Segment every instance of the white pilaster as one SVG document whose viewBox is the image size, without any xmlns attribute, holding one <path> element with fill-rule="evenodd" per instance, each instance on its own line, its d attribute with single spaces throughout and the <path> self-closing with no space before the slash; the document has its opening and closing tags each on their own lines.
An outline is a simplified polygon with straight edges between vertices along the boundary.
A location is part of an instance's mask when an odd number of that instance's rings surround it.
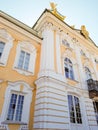
<svg viewBox="0 0 98 130">
<path fill-rule="evenodd" d="M 61 39 L 60 33 L 57 33 L 56 36 L 56 57 L 57 71 L 58 73 L 62 74 L 61 62 L 61 58 L 60 45 L 60 39 L 61 41 L 60 37 Z"/>
<path fill-rule="evenodd" d="M 54 33 L 51 27 L 50 26 L 46 26 L 43 31 L 42 33 L 43 39 L 42 45 L 41 48 L 41 60 L 40 71 L 44 71 L 48 70 L 53 71 L 54 69 Z"/>
<path fill-rule="evenodd" d="M 94 56 L 91 55 L 91 60 L 93 64 L 96 77 L 95 81 L 96 80 L 98 80 L 98 71 L 97 70 L 95 61 Z"/>
<path fill-rule="evenodd" d="M 86 89 L 84 88 L 86 88 L 85 76 L 82 63 L 81 60 L 80 50 L 79 47 L 78 43 L 75 45 L 76 57 L 78 65 L 79 72 L 78 76 L 79 74 L 80 81 L 82 88 Z"/>
</svg>

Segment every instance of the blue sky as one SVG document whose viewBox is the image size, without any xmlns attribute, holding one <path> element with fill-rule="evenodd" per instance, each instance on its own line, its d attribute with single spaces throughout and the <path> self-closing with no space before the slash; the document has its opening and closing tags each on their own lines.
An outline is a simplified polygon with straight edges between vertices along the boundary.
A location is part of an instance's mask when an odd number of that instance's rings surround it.
<svg viewBox="0 0 98 130">
<path fill-rule="evenodd" d="M 91 38 L 95 43 L 97 46 L 98 44 L 98 0 L 51 0 L 31 0 L 1 0 L 0 3 L 0 10 L 1 10 L 13 17 L 26 24 L 31 27 L 33 26 L 36 21 L 42 13 L 43 12 L 45 8 L 50 9 L 50 2 L 54 2 L 58 4 L 57 7 L 58 11 L 62 14 L 66 16 L 65 22 L 70 25 L 75 25 L 76 30 L 77 29 L 80 29 L 81 25 L 85 25 L 88 31 Z"/>
</svg>

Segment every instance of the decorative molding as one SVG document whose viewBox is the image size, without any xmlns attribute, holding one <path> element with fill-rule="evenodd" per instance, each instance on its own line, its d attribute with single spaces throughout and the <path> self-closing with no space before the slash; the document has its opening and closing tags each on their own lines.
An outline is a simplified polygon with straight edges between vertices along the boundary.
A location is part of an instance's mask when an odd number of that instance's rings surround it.
<svg viewBox="0 0 98 130">
<path fill-rule="evenodd" d="M 9 80 L 8 85 L 9 85 L 13 87 L 20 86 L 22 85 L 26 87 L 26 89 L 31 91 L 35 88 L 33 87 L 32 89 L 29 85 L 29 84 L 23 81 L 10 82 Z"/>
<path fill-rule="evenodd" d="M 37 51 L 35 47 L 34 48 L 34 44 L 33 46 L 30 42 L 26 41 L 19 42 L 21 41 L 19 41 L 16 52 L 16 56 L 15 61 L 13 67 L 13 69 L 17 71 L 19 73 L 27 76 L 32 75 L 34 75 L 35 67 L 36 55 Z M 25 50 L 23 51 L 30 53 L 30 58 L 28 70 L 20 69 L 18 67 L 18 62 L 21 50 Z"/>
<path fill-rule="evenodd" d="M 20 82 L 16 81 L 18 82 L 8 82 L 8 84 L 5 94 L 5 98 L 4 96 L 5 99 L 1 115 L 1 122 L 7 121 L 6 120 L 6 118 L 8 110 L 10 97 L 12 92 L 14 92 L 18 94 L 18 93 L 21 94 L 19 93 L 23 94 L 25 96 L 24 101 L 23 110 L 21 122 L 25 122 L 28 123 L 29 121 L 29 116 L 30 106 L 32 99 L 32 90 L 30 86 L 26 83 L 23 81 L 18 81 Z M 21 86 L 20 88 L 21 84 L 24 86 L 22 92 L 22 93 L 20 92 Z M 28 107 L 29 108 L 26 107 L 27 105 Z"/>
<path fill-rule="evenodd" d="M 19 130 L 29 130 L 28 125 L 21 125 Z"/>
<path fill-rule="evenodd" d="M 0 37 L 3 38 L 8 41 L 11 42 L 15 39 L 13 38 L 12 37 L 9 33 L 8 33 L 6 29 L 2 28 L 0 30 Z"/>
<path fill-rule="evenodd" d="M 0 29 L 0 39 L 4 41 L 1 41 L 5 43 L 2 55 L 0 59 L 0 66 L 6 66 L 9 54 L 11 49 L 13 45 L 13 40 L 14 40 L 11 35 L 7 32 L 8 31 L 4 29 Z"/>
<path fill-rule="evenodd" d="M 8 126 L 4 124 L 0 124 L 0 130 L 8 130 Z"/>
</svg>

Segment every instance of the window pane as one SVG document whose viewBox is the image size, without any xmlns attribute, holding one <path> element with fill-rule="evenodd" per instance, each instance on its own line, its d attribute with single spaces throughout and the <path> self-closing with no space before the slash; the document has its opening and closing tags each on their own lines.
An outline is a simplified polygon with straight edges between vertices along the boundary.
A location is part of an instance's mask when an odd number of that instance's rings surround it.
<svg viewBox="0 0 98 130">
<path fill-rule="evenodd" d="M 79 100 L 77 97 L 70 95 L 68 95 L 68 102 L 70 117 L 70 122 L 72 123 L 76 123 L 81 124 L 82 122 L 81 113 L 80 109 Z"/>
<path fill-rule="evenodd" d="M 73 81 L 74 79 L 73 71 L 70 71 L 70 77 Z"/>
<path fill-rule="evenodd" d="M 70 117 L 70 121 L 71 123 L 75 123 L 75 114 L 74 110 L 73 99 L 71 95 L 68 95 L 68 101 L 69 109 Z"/>
<path fill-rule="evenodd" d="M 21 68 L 23 68 L 24 59 L 25 55 L 25 52 L 23 51 L 21 51 L 19 59 L 18 67 Z"/>
<path fill-rule="evenodd" d="M 66 78 L 69 78 L 69 72 L 68 68 L 65 67 L 65 74 Z"/>
<path fill-rule="evenodd" d="M 22 111 L 23 109 L 24 97 L 23 95 L 12 94 L 11 96 L 9 108 L 7 118 L 7 120 L 10 120 L 21 121 Z"/>
<path fill-rule="evenodd" d="M 13 120 L 16 106 L 17 95 L 16 94 L 12 94 L 11 97 L 9 108 L 7 118 L 7 120 Z"/>
<path fill-rule="evenodd" d="M 77 123 L 81 124 L 82 123 L 81 114 L 80 108 L 79 99 L 78 98 L 74 96 L 75 108 L 76 113 L 76 117 Z"/>
<path fill-rule="evenodd" d="M 74 75 L 73 71 L 72 62 L 69 60 L 71 59 L 65 58 L 64 62 L 65 74 L 66 78 L 74 79 Z"/>
<path fill-rule="evenodd" d="M 30 54 L 26 52 L 22 51 L 21 51 L 19 59 L 18 67 L 21 69 L 28 70 L 30 57 Z"/>
<path fill-rule="evenodd" d="M 27 70 L 28 70 L 29 62 L 30 58 L 30 54 L 28 53 L 26 53 L 24 65 L 24 69 Z"/>
<path fill-rule="evenodd" d="M 18 97 L 18 101 L 16 111 L 16 115 L 15 120 L 17 121 L 21 121 L 22 110 L 23 108 L 24 96 L 20 95 Z"/>
<path fill-rule="evenodd" d="M 0 42 L 0 58 L 2 55 L 5 43 L 1 41 Z"/>
</svg>

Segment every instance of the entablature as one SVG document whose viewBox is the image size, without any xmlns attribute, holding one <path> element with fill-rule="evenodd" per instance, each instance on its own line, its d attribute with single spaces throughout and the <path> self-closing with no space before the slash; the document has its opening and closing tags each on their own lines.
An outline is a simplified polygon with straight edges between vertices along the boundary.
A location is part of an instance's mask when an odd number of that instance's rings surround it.
<svg viewBox="0 0 98 130">
<path fill-rule="evenodd" d="M 47 23 L 51 23 L 54 29 L 59 30 L 60 33 L 63 33 L 68 35 L 71 39 L 73 43 L 79 42 L 81 46 L 82 45 L 85 46 L 87 48 L 89 48 L 94 51 L 94 50 L 98 51 L 97 45 L 96 47 L 93 42 L 89 39 L 87 39 L 81 35 L 80 30 L 74 29 L 72 29 L 72 27 L 68 25 L 68 24 L 63 21 L 62 21 L 56 17 L 51 13 L 52 12 L 46 9 L 36 23 L 33 27 L 34 29 L 38 31 L 42 31 L 41 29 L 46 26 L 44 25 Z"/>
</svg>

